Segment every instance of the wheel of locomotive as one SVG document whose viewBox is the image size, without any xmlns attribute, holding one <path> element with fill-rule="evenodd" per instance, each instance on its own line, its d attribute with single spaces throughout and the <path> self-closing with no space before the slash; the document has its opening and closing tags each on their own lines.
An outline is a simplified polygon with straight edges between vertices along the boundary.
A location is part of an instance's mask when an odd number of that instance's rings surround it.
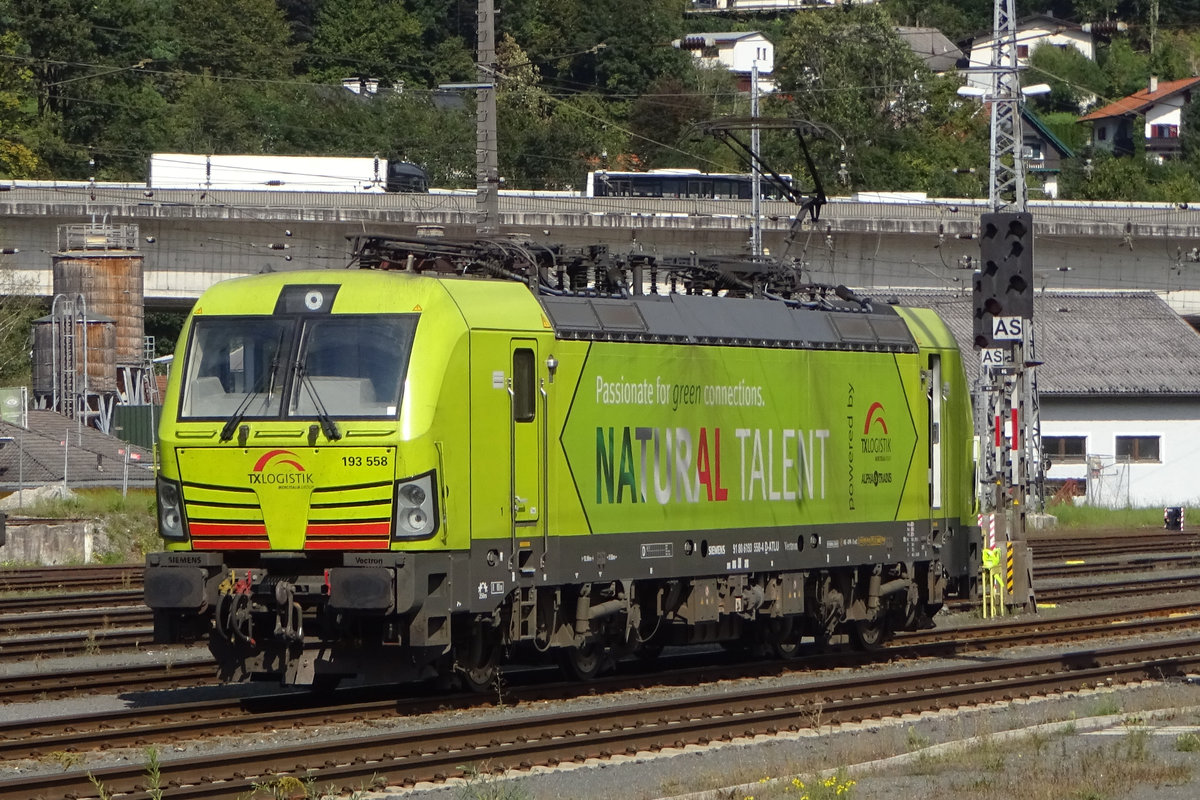
<svg viewBox="0 0 1200 800">
<path fill-rule="evenodd" d="M 500 647 L 493 645 L 489 646 L 485 645 L 479 649 L 474 659 L 464 656 L 456 660 L 455 667 L 464 686 L 469 690 L 475 693 L 487 693 L 494 690 L 499 673 Z"/>
<path fill-rule="evenodd" d="M 885 616 L 880 615 L 871 620 L 856 620 L 848 625 L 851 642 L 857 649 L 869 652 L 879 650 L 890 640 L 892 632 Z"/>
<path fill-rule="evenodd" d="M 560 656 L 561 666 L 568 679 L 587 681 L 594 679 L 599 673 L 603 664 L 604 648 L 599 642 L 593 640 L 581 646 L 576 646 L 560 649 Z"/>
<path fill-rule="evenodd" d="M 801 646 L 801 637 L 798 627 L 791 618 L 785 617 L 777 619 L 771 619 L 761 630 L 761 636 L 768 655 L 781 660 L 790 660 L 799 656 L 802 651 Z"/>
<path fill-rule="evenodd" d="M 499 672 L 497 663 L 493 660 L 488 663 L 470 667 L 460 667 L 460 676 L 464 685 L 469 691 L 479 694 L 487 693 L 495 689 Z"/>
</svg>

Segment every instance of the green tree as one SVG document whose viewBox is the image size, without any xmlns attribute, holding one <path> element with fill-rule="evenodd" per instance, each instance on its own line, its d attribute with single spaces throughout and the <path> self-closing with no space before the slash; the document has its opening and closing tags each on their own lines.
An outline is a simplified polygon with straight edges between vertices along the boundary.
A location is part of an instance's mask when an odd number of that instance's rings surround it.
<svg viewBox="0 0 1200 800">
<path fill-rule="evenodd" d="M 629 115 L 629 128 L 632 135 L 630 149 L 644 168 L 695 167 L 710 171 L 744 171 L 743 165 L 737 163 L 730 153 L 721 152 L 715 145 L 715 140 L 684 139 L 692 133 L 697 122 L 717 117 L 714 94 L 699 91 L 697 86 L 675 77 L 664 77 L 650 86 L 649 91 L 632 102 Z M 727 89 L 733 90 L 733 79 L 725 69 L 715 70 Z M 748 108 L 742 108 L 740 116 L 748 115 Z"/>
<path fill-rule="evenodd" d="M 877 6 L 855 6 L 842 13 L 796 14 L 787 38 L 776 49 L 775 77 L 781 94 L 792 97 L 791 115 L 822 125 L 832 133 L 815 148 L 820 170 L 832 176 L 842 161 L 850 164 L 849 170 L 861 176 L 862 185 L 869 188 L 900 188 L 903 161 L 897 152 L 910 144 L 913 134 L 907 129 L 927 125 L 933 77 L 895 32 L 889 16 Z"/>
<path fill-rule="evenodd" d="M 985 0 L 969 2 L 955 2 L 951 0 L 887 0 L 886 9 L 898 25 L 916 27 L 935 27 L 952 41 L 957 41 L 991 27 L 992 21 L 992 3 Z"/>
<path fill-rule="evenodd" d="M 545 3 L 538 0 L 515 0 L 505 6 L 500 18 L 502 29 L 513 34 L 543 72 L 546 81 L 569 92 L 595 90 L 626 98 L 642 94 L 657 79 L 670 76 L 683 77 L 688 69 L 690 57 L 671 44 L 683 34 L 683 10 L 690 5 L 686 0 L 560 0 L 554 3 Z"/>
<path fill-rule="evenodd" d="M 345 77 L 353 76 L 378 79 L 387 84 L 401 84 L 422 72 L 424 49 L 421 24 L 417 17 L 409 12 L 401 0 L 325 0 L 318 12 L 312 42 L 309 49 L 310 78 L 336 83 Z"/>
<path fill-rule="evenodd" d="M 1079 112 L 1087 104 L 1103 93 L 1107 87 L 1105 76 L 1095 62 L 1085 56 L 1077 48 L 1043 45 L 1035 48 L 1030 57 L 1030 68 L 1025 74 L 1025 83 L 1046 83 L 1052 88 L 1049 94 L 1033 98 L 1033 105 L 1040 112 L 1065 111 Z"/>
<path fill-rule="evenodd" d="M 93 16 L 96 6 L 91 0 L 6 0 L 5 9 L 5 26 L 19 35 L 28 49 L 29 67 L 37 99 L 37 109 L 39 116 L 61 113 L 69 104 L 65 97 L 70 95 L 68 85 L 93 71 L 96 53 L 93 37 L 94 31 Z"/>
<path fill-rule="evenodd" d="M 27 65 L 17 58 L 9 60 L 9 56 L 18 57 L 24 48 L 19 36 L 11 30 L 0 35 L 0 174 L 12 178 L 29 178 L 36 175 L 41 166 L 40 161 L 27 141 L 33 117 L 25 101 L 32 93 L 32 72 Z"/>
<path fill-rule="evenodd" d="M 30 352 L 32 347 L 32 321 L 46 313 L 46 302 L 36 294 L 36 287 L 23 285 L 15 282 L 11 277 L 6 277 L 0 288 L 0 384 L 8 386 L 24 384 L 28 385 L 31 380 Z M 0 268 L 7 266 L 0 262 Z"/>
<path fill-rule="evenodd" d="M 188 0 L 174 5 L 174 34 L 178 49 L 178 68 L 188 73 L 261 80 L 284 80 L 292 77 L 301 49 L 293 40 L 293 32 L 282 12 L 273 0 Z"/>
<path fill-rule="evenodd" d="M 1061 196 L 1065 199 L 1094 200 L 1143 200 L 1148 193 L 1148 171 L 1145 159 L 1130 157 L 1116 157 L 1106 153 L 1094 153 L 1084 164 L 1064 170 L 1060 182 Z"/>
<path fill-rule="evenodd" d="M 1147 54 L 1135 52 L 1128 38 L 1119 38 L 1112 41 L 1110 45 L 1099 50 L 1098 60 L 1101 70 L 1107 79 L 1107 89 L 1104 93 L 1103 103 L 1111 102 L 1138 91 L 1146 86 L 1150 72 Z"/>
</svg>

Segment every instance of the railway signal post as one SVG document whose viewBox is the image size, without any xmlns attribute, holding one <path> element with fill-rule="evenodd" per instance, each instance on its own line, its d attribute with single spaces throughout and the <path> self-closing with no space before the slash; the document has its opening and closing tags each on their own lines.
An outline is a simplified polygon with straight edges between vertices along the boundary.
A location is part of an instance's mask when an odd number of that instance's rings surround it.
<svg viewBox="0 0 1200 800">
<path fill-rule="evenodd" d="M 1025 539 L 1027 513 L 1041 511 L 1042 466 L 1033 317 L 1033 219 L 1026 207 L 1027 192 L 1022 154 L 1021 89 L 1018 78 L 1014 0 L 994 0 L 995 45 L 990 66 L 991 92 L 981 98 L 991 106 L 990 212 L 980 215 L 980 269 L 975 272 L 973 294 L 974 340 L 980 354 L 980 371 L 976 391 L 976 429 L 981 441 L 979 466 L 980 504 L 985 540 L 1000 586 L 1001 604 L 1036 611 L 1030 556 Z"/>
</svg>

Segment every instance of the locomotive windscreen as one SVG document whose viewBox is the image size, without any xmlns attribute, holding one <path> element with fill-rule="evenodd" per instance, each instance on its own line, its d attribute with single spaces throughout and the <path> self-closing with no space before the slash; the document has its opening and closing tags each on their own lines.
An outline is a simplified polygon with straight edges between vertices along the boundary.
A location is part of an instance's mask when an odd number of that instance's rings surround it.
<svg viewBox="0 0 1200 800">
<path fill-rule="evenodd" d="M 181 396 L 180 419 L 238 418 L 245 419 L 315 418 L 324 413 L 336 418 L 393 417 L 397 415 L 418 315 L 337 315 L 297 317 L 198 317 L 192 329 Z"/>
</svg>

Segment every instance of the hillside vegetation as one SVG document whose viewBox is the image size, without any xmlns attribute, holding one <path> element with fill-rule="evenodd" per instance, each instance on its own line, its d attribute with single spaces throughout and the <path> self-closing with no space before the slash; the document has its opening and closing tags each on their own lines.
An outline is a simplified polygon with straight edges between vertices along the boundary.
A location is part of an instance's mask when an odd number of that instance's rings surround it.
<svg viewBox="0 0 1200 800">
<path fill-rule="evenodd" d="M 439 83 L 478 81 L 474 64 L 476 0 L 0 0 L 0 177 L 31 179 L 144 180 L 149 153 L 158 152 L 378 155 L 421 163 L 440 187 L 474 184 L 475 123 L 471 92 L 438 92 Z M 992 7 L 986 0 L 883 0 L 880 4 L 731 17 L 686 15 L 688 0 L 497 0 L 498 86 L 501 173 L 510 188 L 580 188 L 588 169 L 680 167 L 738 171 L 744 167 L 719 142 L 692 133 L 696 121 L 748 113 L 748 100 L 725 71 L 700 69 L 672 41 L 699 30 L 762 30 L 775 45 L 777 93 L 764 102 L 764 113 L 816 122 L 827 132 L 814 146 L 817 165 L 832 193 L 859 190 L 914 190 L 942 196 L 986 196 L 988 114 L 979 104 L 955 95 L 962 76 L 934 76 L 895 34 L 896 24 L 937 26 L 954 40 L 991 27 Z M 1200 1 L 1160 4 L 1090 0 L 1018 6 L 1019 15 L 1048 11 L 1075 21 L 1123 19 L 1131 31 L 1101 42 L 1094 64 L 1069 49 L 1036 51 L 1026 82 L 1049 82 L 1055 90 L 1035 105 L 1064 140 L 1082 146 L 1087 134 L 1074 121 L 1083 102 L 1108 102 L 1144 86 L 1152 74 L 1164 80 L 1194 75 L 1200 62 Z M 1083 156 L 1065 170 L 1062 192 L 1067 197 L 1185 201 L 1200 196 L 1200 147 L 1185 139 L 1185 159 L 1165 166 L 1096 157 L 1085 174 Z M 763 151 L 778 171 L 806 175 L 794 138 L 775 131 L 764 137 Z M 370 96 L 345 90 L 343 79 L 377 80 L 381 90 Z"/>
</svg>

